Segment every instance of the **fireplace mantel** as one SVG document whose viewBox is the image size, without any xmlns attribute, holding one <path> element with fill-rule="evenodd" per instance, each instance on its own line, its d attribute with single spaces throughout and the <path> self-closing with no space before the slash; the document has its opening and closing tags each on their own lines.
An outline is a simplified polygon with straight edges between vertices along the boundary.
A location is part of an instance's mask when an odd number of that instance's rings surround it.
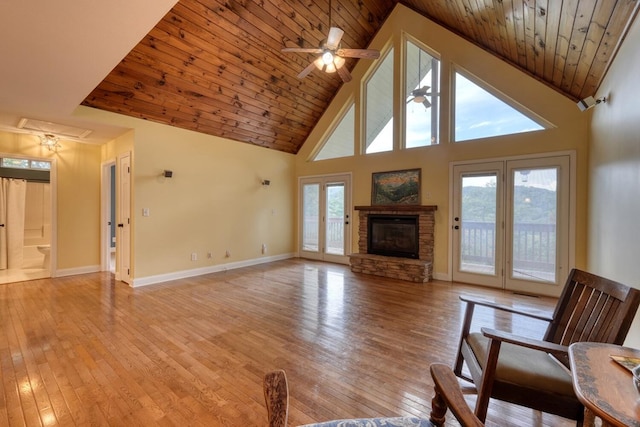
<svg viewBox="0 0 640 427">
<path fill-rule="evenodd" d="M 355 272 L 391 277 L 416 282 L 426 282 L 431 281 L 434 244 L 435 212 L 438 206 L 432 205 L 375 205 L 371 206 L 355 206 L 354 210 L 358 211 L 359 223 L 359 231 L 358 252 L 350 255 L 351 270 Z M 377 255 L 368 253 L 367 245 L 368 219 L 370 214 L 399 214 L 403 215 L 410 214 L 418 215 L 419 259 L 412 259 Z"/>
<path fill-rule="evenodd" d="M 400 212 L 410 211 L 412 212 L 433 211 L 437 210 L 437 205 L 373 205 L 371 206 L 355 206 L 353 210 L 360 211 L 383 212 L 395 211 Z"/>
</svg>

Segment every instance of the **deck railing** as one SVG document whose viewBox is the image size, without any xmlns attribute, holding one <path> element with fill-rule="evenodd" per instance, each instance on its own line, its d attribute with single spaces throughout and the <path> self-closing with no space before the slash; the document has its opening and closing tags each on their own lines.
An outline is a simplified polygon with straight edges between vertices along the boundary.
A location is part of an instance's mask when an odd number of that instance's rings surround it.
<svg viewBox="0 0 640 427">
<path fill-rule="evenodd" d="M 335 252 L 331 249 L 342 249 L 344 246 L 344 217 L 331 217 L 327 219 L 326 228 L 327 226 L 326 244 L 329 252 Z M 304 226 L 303 241 L 308 245 L 316 247 L 319 241 L 318 236 L 318 217 L 306 217 L 304 220 Z"/>
<path fill-rule="evenodd" d="M 514 268 L 543 271 L 554 271 L 556 262 L 556 224 L 541 224 L 515 223 L 513 233 L 513 254 L 512 259 Z M 469 221 L 463 221 L 461 229 L 461 254 L 463 262 L 471 262 L 486 265 L 493 265 L 495 257 L 495 224 L 491 222 Z"/>
</svg>

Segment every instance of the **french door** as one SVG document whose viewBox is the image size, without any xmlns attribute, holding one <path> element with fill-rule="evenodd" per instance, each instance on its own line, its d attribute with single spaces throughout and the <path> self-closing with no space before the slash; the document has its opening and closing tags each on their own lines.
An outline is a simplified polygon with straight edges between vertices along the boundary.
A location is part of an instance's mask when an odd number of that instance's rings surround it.
<svg viewBox="0 0 640 427">
<path fill-rule="evenodd" d="M 347 174 L 329 176 L 300 178 L 300 212 L 299 251 L 301 257 L 347 264 L 349 264 L 351 225 L 350 184 L 351 176 Z"/>
<path fill-rule="evenodd" d="M 570 197 L 570 155 L 560 155 L 551 157 L 531 158 L 459 165 L 453 166 L 453 280 L 502 288 L 515 291 L 545 295 L 559 295 L 569 270 L 570 254 L 569 227 Z"/>
</svg>

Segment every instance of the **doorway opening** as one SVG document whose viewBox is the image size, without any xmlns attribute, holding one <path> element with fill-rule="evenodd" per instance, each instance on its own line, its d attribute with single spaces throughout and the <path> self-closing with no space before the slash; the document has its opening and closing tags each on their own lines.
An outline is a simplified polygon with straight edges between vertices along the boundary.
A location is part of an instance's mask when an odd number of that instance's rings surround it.
<svg viewBox="0 0 640 427">
<path fill-rule="evenodd" d="M 20 156 L 19 155 L 0 155 L 0 284 L 52 277 L 55 257 L 55 217 L 54 213 L 55 195 L 55 160 Z"/>
<path fill-rule="evenodd" d="M 103 203 L 101 223 L 102 225 L 101 240 L 101 271 L 109 271 L 115 274 L 116 270 L 116 175 L 116 161 L 112 161 L 102 164 L 102 187 L 103 193 L 102 195 Z"/>
</svg>

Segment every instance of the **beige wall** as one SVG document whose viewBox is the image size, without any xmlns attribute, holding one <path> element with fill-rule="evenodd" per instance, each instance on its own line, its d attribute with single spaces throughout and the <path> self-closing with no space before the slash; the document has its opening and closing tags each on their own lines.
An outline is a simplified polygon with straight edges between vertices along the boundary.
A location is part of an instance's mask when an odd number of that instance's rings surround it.
<svg viewBox="0 0 640 427">
<path fill-rule="evenodd" d="M 99 209 L 101 148 L 96 145 L 82 144 L 70 141 L 61 140 L 61 147 L 56 153 L 40 146 L 38 137 L 31 135 L 0 132 L 0 153 L 4 154 L 25 156 L 55 160 L 57 181 L 57 210 L 56 214 L 57 238 L 57 257 L 56 268 L 60 271 L 87 268 L 94 268 L 99 265 Z"/>
<path fill-rule="evenodd" d="M 309 160 L 317 144 L 346 101 L 352 97 L 358 99 L 361 89 L 359 83 L 372 62 L 362 60 L 355 68 L 353 81 L 344 85 L 314 130 L 296 158 L 296 176 L 304 176 L 353 171 L 353 205 L 370 205 L 371 177 L 372 172 L 422 167 L 422 204 L 437 205 L 436 220 L 434 274 L 440 278 L 449 274 L 449 219 L 450 197 L 449 168 L 451 162 L 573 150 L 577 153 L 577 174 L 576 265 L 584 267 L 586 258 L 586 184 L 588 116 L 580 113 L 574 102 L 473 45 L 400 5 L 394 11 L 372 43 L 372 47 L 382 49 L 393 36 L 396 52 L 401 49 L 402 28 L 441 55 L 443 87 L 447 89 L 454 64 L 466 70 L 555 126 L 545 131 L 506 136 L 457 144 L 449 142 L 449 109 L 452 104 L 448 92 L 443 88 L 441 98 L 442 108 L 441 144 L 436 146 L 369 155 L 357 155 L 353 157 L 313 162 Z M 354 228 L 353 247 L 357 248 L 357 224 Z M 361 133 L 356 128 L 356 141 Z M 396 98 L 396 104 L 401 105 L 403 101 Z M 396 64 L 400 60 L 396 54 Z"/>
<path fill-rule="evenodd" d="M 606 104 L 597 106 L 589 111 L 592 115 L 589 171 L 590 181 L 589 199 L 588 258 L 589 269 L 597 273 L 636 287 L 640 287 L 640 266 L 638 255 L 640 251 L 640 226 L 638 222 L 640 215 L 640 99 L 638 95 L 640 59 L 640 21 L 636 20 L 613 63 L 597 94 L 608 98 Z M 626 344 L 640 349 L 640 315 L 636 319 L 628 336 Z"/>
<path fill-rule="evenodd" d="M 188 131 L 151 122 L 91 109 L 82 109 L 81 114 L 99 122 L 121 126 L 132 129 L 116 147 L 105 147 L 105 157 L 112 157 L 119 153 L 133 137 L 133 192 L 132 215 L 134 247 L 133 275 L 137 279 L 219 265 L 293 253 L 293 198 L 295 194 L 294 155 Z M 173 178 L 167 179 L 159 176 L 164 169 L 173 170 Z M 260 185 L 264 178 L 272 182 L 268 187 Z M 150 216 L 142 217 L 142 208 L 148 208 Z M 198 261 L 191 261 L 191 253 L 197 253 Z M 267 254 L 261 252 L 263 243 L 267 245 Z M 232 256 L 225 257 L 227 249 Z M 211 251 L 212 259 L 206 258 Z"/>
</svg>

